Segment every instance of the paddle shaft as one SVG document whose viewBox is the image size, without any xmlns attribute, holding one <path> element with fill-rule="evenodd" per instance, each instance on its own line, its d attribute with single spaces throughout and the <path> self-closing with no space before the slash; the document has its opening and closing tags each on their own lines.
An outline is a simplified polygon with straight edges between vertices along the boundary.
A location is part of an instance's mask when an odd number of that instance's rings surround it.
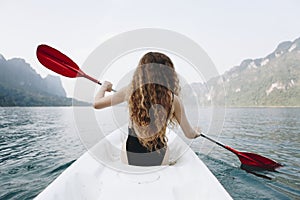
<svg viewBox="0 0 300 200">
<path fill-rule="evenodd" d="M 274 171 L 277 167 L 281 167 L 282 166 L 281 164 L 262 156 L 252 153 L 240 152 L 233 148 L 225 145 L 209 137 L 202 133 L 201 133 L 200 137 L 201 136 L 230 151 L 236 155 L 237 155 L 243 166 L 253 166 L 257 167 L 261 169 L 268 169 L 266 170 Z"/>
<path fill-rule="evenodd" d="M 202 133 L 201 134 L 200 136 L 201 136 L 220 146 L 230 151 L 239 157 L 242 157 L 246 159 L 254 162 L 258 162 L 263 165 L 265 164 L 259 161 L 254 160 L 251 158 L 245 155 L 238 151 L 233 148 L 223 144 L 207 136 Z"/>
<path fill-rule="evenodd" d="M 88 75 L 79 69 L 76 69 L 66 63 L 62 61 L 61 62 L 63 63 L 58 62 L 54 60 L 51 61 L 53 62 L 57 65 L 63 68 L 66 68 L 75 72 L 78 74 L 80 75 L 78 76 L 84 77 L 100 85 L 102 85 L 102 83 L 96 79 Z M 116 90 L 112 89 L 113 92 L 116 92 Z M 52 56 L 48 54 L 49 58 L 50 57 Z"/>
<path fill-rule="evenodd" d="M 205 138 L 218 145 L 224 148 L 225 148 L 227 147 L 223 144 L 209 137 L 202 133 L 201 133 L 200 137 L 201 136 Z"/>
<path fill-rule="evenodd" d="M 220 146 L 232 152 L 237 155 L 239 155 L 239 152 L 236 150 L 217 141 L 209 137 L 202 133 L 201 133 L 200 137 L 201 136 Z"/>
</svg>

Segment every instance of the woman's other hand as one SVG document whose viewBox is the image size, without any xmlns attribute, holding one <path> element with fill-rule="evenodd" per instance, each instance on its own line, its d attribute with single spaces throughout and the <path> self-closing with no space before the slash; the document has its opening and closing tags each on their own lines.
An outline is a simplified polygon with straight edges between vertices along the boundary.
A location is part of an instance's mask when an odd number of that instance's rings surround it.
<svg viewBox="0 0 300 200">
<path fill-rule="evenodd" d="M 195 136 L 194 139 L 200 137 L 201 135 L 202 130 L 201 129 L 200 127 L 194 127 Z"/>
</svg>

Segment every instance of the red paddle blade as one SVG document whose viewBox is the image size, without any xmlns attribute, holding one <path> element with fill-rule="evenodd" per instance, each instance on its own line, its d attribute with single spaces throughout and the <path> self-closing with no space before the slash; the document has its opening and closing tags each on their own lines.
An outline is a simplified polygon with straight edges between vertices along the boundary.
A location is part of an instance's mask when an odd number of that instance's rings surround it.
<svg viewBox="0 0 300 200">
<path fill-rule="evenodd" d="M 47 45 L 43 44 L 38 46 L 36 54 L 38 59 L 40 63 L 49 69 L 55 72 L 64 76 L 72 78 L 80 76 L 84 75 L 83 74 L 79 68 L 79 66 L 68 57 L 59 51 Z"/>
<path fill-rule="evenodd" d="M 243 152 L 239 152 L 237 155 L 242 164 L 243 168 L 261 169 L 266 170 L 273 171 L 277 168 L 282 166 L 281 164 L 274 161 L 270 159 L 260 155 L 253 153 Z"/>
<path fill-rule="evenodd" d="M 244 152 L 240 152 L 233 148 L 228 146 L 224 146 L 224 148 L 225 148 L 237 155 L 242 164 L 242 168 L 252 169 L 259 170 L 266 170 L 273 171 L 277 168 L 282 166 L 281 164 L 274 161 L 270 159 L 260 155 L 253 153 Z"/>
</svg>

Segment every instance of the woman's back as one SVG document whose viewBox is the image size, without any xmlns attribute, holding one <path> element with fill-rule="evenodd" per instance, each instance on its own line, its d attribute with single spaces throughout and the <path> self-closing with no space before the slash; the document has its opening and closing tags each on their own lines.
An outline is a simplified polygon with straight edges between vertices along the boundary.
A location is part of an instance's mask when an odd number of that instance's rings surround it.
<svg viewBox="0 0 300 200">
<path fill-rule="evenodd" d="M 123 150 L 126 151 L 123 161 L 131 165 L 146 166 L 162 165 L 168 158 L 168 152 L 166 130 L 169 122 L 173 124 L 179 123 L 187 137 L 192 138 L 200 134 L 191 128 L 186 118 L 183 107 L 178 98 L 180 88 L 179 81 L 172 62 L 169 57 L 163 54 L 155 52 L 149 52 L 142 57 L 135 71 L 131 82 L 129 86 L 110 96 L 104 97 L 105 91 L 111 91 L 111 84 L 106 82 L 99 91 L 95 98 L 94 107 L 99 109 L 105 107 L 114 105 L 126 101 L 128 102 L 130 124 L 128 131 L 128 136 L 123 145 Z"/>
<path fill-rule="evenodd" d="M 167 151 L 167 147 L 165 137 L 157 137 L 157 140 L 155 142 L 155 146 L 148 148 L 140 142 L 137 134 L 132 122 L 132 120 L 128 129 L 128 137 L 126 141 L 126 149 L 128 161 L 128 164 L 132 165 L 145 166 L 154 166 L 162 164 L 165 157 Z M 151 116 L 147 121 L 149 121 L 148 128 L 150 125 L 149 132 L 154 130 L 157 132 L 152 133 L 155 140 L 155 135 L 160 134 L 165 135 L 165 127 L 167 126 L 168 120 L 171 114 L 173 105 L 174 95 L 172 92 L 172 98 L 170 104 L 167 108 L 167 114 L 166 117 L 162 116 L 156 116 L 159 120 L 159 123 L 153 114 L 152 120 Z M 160 112 L 156 109 L 165 109 L 161 107 L 154 108 L 149 106 L 146 110 L 150 113 L 152 109 L 152 112 L 156 112 L 164 115 L 166 112 Z M 151 125 L 151 121 L 157 124 Z M 158 128 L 153 128 L 151 130 L 151 126 L 154 127 L 160 127 Z M 148 101 L 146 104 L 152 105 Z M 163 97 L 160 97 L 161 101 Z M 147 135 L 152 136 L 148 133 Z"/>
<path fill-rule="evenodd" d="M 160 140 L 158 142 L 158 149 L 156 150 L 150 150 L 145 147 L 140 143 L 134 130 L 132 127 L 128 127 L 128 137 L 126 141 L 126 151 L 128 163 L 129 165 L 144 166 L 154 166 L 161 165 L 165 156 L 166 152 L 166 148 Z"/>
</svg>

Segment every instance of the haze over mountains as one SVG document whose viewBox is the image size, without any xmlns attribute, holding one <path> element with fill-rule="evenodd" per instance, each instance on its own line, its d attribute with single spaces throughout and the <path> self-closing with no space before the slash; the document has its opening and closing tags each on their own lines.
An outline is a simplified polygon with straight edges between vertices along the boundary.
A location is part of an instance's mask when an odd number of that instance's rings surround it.
<svg viewBox="0 0 300 200">
<path fill-rule="evenodd" d="M 57 76 L 48 75 L 47 77 L 43 78 L 27 63 L 26 63 L 24 59 L 16 58 L 11 59 L 7 61 L 0 53 L 0 106 L 68 106 L 72 105 L 72 99 L 66 97 L 66 92 L 62 86 L 60 78 Z M 84 102 L 74 101 L 79 104 Z"/>
<path fill-rule="evenodd" d="M 198 97 L 197 101 L 201 105 L 205 106 L 212 105 L 241 106 L 255 106 L 300 106 L 300 37 L 292 42 L 288 41 L 280 43 L 274 51 L 265 57 L 256 59 L 247 59 L 241 62 L 241 64 L 232 68 L 221 76 L 210 79 L 207 83 L 193 83 L 190 88 L 185 88 L 184 94 L 191 94 L 193 89 L 197 93 Z"/>
<path fill-rule="evenodd" d="M 300 37 L 292 42 L 288 41 L 280 43 L 274 51 L 265 57 L 256 59 L 247 59 L 241 62 L 241 64 L 232 68 L 219 77 L 215 77 L 204 83 L 194 83 L 188 86 L 182 87 L 182 95 L 189 98 L 183 99 L 187 103 L 197 103 L 203 106 L 220 105 L 225 106 L 300 106 Z M 72 105 L 72 99 L 66 97 L 66 93 L 58 76 L 49 75 L 43 79 L 24 59 L 16 58 L 6 60 L 0 53 L 0 106 L 68 106 Z M 75 101 L 76 105 L 87 105 L 87 103 Z M 195 92 L 198 97 L 191 98 Z"/>
</svg>

